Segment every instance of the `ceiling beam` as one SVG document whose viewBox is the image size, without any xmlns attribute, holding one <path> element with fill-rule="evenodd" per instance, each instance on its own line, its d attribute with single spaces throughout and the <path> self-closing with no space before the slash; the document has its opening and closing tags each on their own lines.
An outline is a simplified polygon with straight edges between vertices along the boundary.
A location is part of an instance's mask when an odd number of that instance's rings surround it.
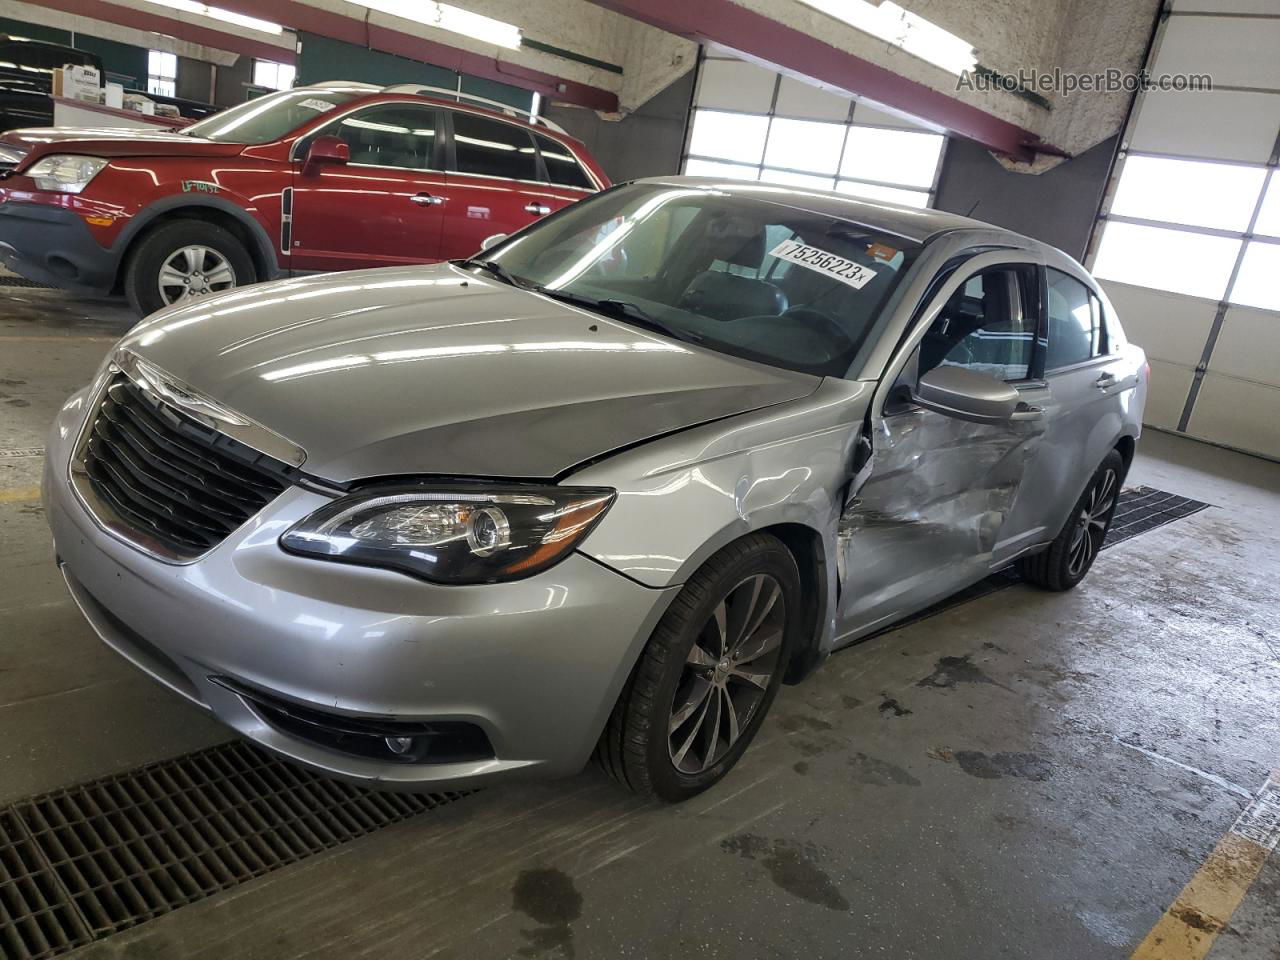
<svg viewBox="0 0 1280 960">
<path fill-rule="evenodd" d="M 757 61 L 765 62 L 925 120 L 1018 160 L 1031 161 L 1040 139 L 1030 131 L 871 62 L 841 50 L 820 39 L 726 0 L 591 0 L 609 10 L 702 43 L 718 43 Z"/>
</svg>

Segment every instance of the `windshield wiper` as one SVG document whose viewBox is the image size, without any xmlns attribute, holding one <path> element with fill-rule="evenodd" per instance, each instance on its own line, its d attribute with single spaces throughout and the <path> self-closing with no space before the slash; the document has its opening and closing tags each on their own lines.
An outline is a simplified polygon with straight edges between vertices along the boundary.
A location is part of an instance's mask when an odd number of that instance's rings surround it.
<svg viewBox="0 0 1280 960">
<path fill-rule="evenodd" d="M 483 270 L 501 281 L 510 285 L 523 288 L 529 285 L 518 279 L 497 262 L 490 259 L 469 258 L 465 259 L 452 261 L 457 266 L 477 268 Z"/>
<path fill-rule="evenodd" d="M 540 287 L 533 287 L 536 291 L 553 298 L 585 308 L 611 318 L 616 319 L 663 334 L 677 340 L 696 343 L 704 341 L 703 337 L 693 332 L 675 327 L 652 315 L 632 302 L 613 298 L 599 299 L 577 293 Z"/>
</svg>

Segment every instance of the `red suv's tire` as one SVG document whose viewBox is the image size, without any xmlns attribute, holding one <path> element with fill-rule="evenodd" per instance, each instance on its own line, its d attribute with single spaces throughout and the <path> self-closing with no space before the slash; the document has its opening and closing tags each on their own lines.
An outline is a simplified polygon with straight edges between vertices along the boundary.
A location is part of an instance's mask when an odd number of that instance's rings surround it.
<svg viewBox="0 0 1280 960">
<path fill-rule="evenodd" d="M 124 292 L 135 311 L 144 317 L 168 305 L 256 282 L 258 278 L 251 256 L 242 243 L 230 232 L 214 224 L 194 219 L 177 219 L 163 224 L 146 234 L 129 254 L 123 281 Z"/>
</svg>

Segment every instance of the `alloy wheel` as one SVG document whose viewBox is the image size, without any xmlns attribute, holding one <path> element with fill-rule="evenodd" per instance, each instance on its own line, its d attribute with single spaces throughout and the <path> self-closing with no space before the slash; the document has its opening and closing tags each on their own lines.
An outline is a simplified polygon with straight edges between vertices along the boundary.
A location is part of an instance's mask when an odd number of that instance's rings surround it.
<svg viewBox="0 0 1280 960">
<path fill-rule="evenodd" d="M 1107 469 L 1094 485 L 1078 517 L 1074 534 L 1068 548 L 1068 572 L 1071 577 L 1077 577 L 1090 565 L 1100 549 L 1107 530 L 1109 519 L 1116 502 L 1118 478 L 1115 470 Z"/>
<path fill-rule="evenodd" d="M 214 248 L 202 245 L 188 245 L 175 250 L 162 264 L 157 280 L 160 296 L 167 305 L 236 287 L 236 274 L 226 256 Z"/>
<path fill-rule="evenodd" d="M 745 732 L 767 692 L 779 664 L 786 621 L 785 601 L 779 582 L 768 574 L 755 574 L 738 583 L 717 604 L 709 620 L 698 633 L 684 663 L 668 719 L 668 753 L 675 768 L 685 775 L 701 774 L 723 758 Z"/>
</svg>

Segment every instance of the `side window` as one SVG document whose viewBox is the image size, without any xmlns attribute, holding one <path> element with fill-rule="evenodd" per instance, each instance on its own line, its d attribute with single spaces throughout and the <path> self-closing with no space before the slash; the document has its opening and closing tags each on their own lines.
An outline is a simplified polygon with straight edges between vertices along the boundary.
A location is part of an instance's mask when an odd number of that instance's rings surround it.
<svg viewBox="0 0 1280 960">
<path fill-rule="evenodd" d="M 388 104 L 359 111 L 334 122 L 319 132 L 324 135 L 336 136 L 348 144 L 351 163 L 414 169 L 438 169 L 434 159 L 437 134 L 437 114 L 433 110 L 406 104 Z"/>
<path fill-rule="evenodd" d="M 1034 270 L 1015 267 L 1002 267 L 984 271 L 969 278 L 949 299 L 922 340 L 919 350 L 918 373 L 922 375 L 940 366 L 962 366 L 1004 381 L 1017 381 L 1029 378 L 1034 354 L 1038 311 L 1035 307 Z"/>
<path fill-rule="evenodd" d="M 545 166 L 549 182 L 558 185 L 594 189 L 594 185 L 575 157 L 566 147 L 547 137 L 535 135 Z"/>
<path fill-rule="evenodd" d="M 1084 362 L 1103 353 L 1103 337 L 1100 306 L 1086 286 L 1074 278 L 1050 268 L 1048 272 L 1048 342 L 1045 368 L 1049 371 Z"/>
<path fill-rule="evenodd" d="M 458 172 L 521 180 L 538 180 L 537 165 L 532 136 L 526 130 L 511 124 L 468 113 L 453 112 L 455 152 Z"/>
</svg>

